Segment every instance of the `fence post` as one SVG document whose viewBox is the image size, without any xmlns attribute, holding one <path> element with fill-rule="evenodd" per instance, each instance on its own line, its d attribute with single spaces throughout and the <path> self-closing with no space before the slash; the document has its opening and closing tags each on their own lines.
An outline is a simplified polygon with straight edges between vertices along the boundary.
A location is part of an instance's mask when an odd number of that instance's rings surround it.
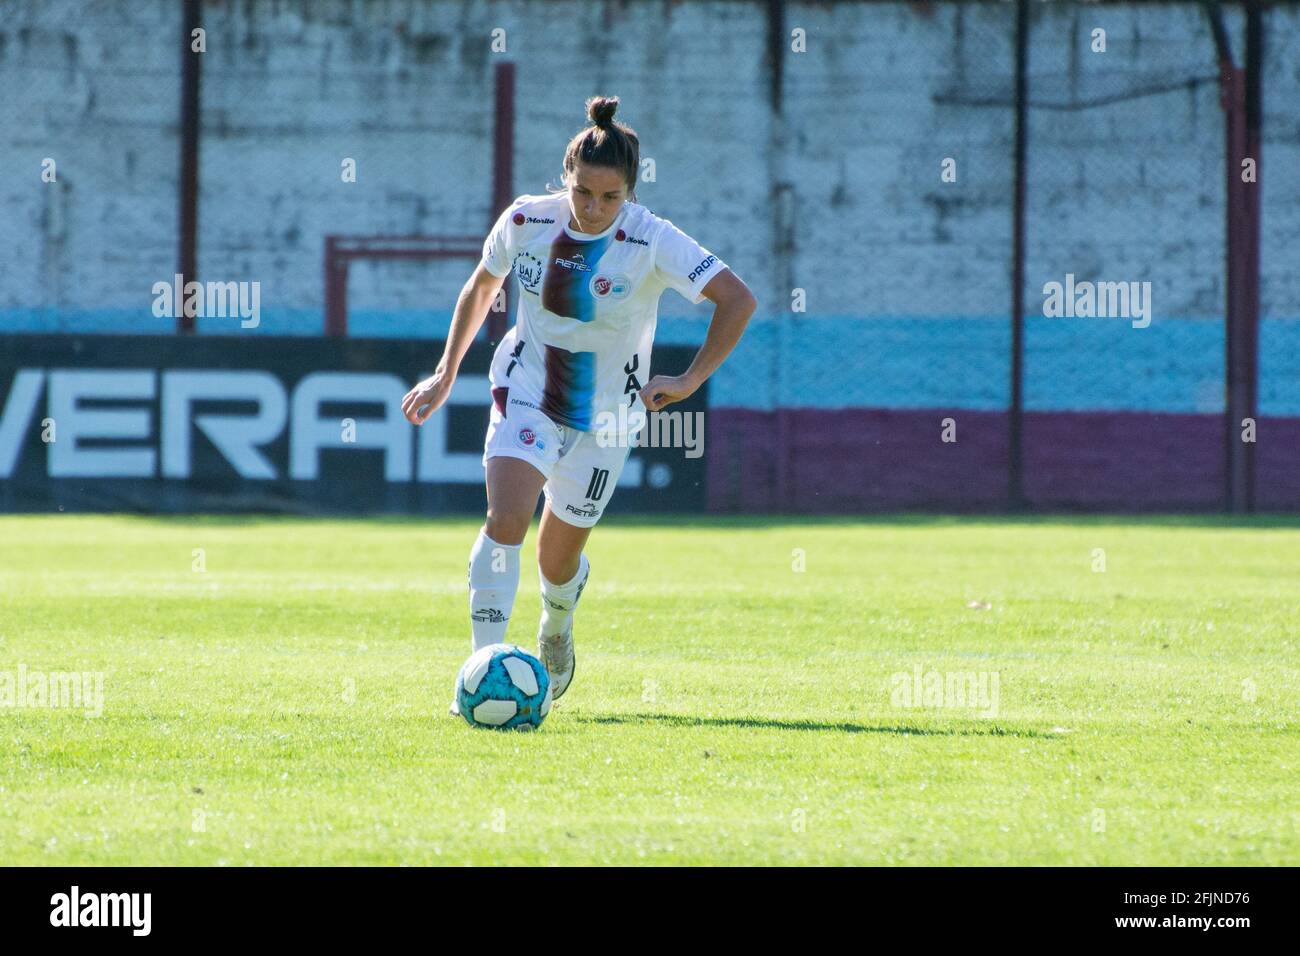
<svg viewBox="0 0 1300 956">
<path fill-rule="evenodd" d="M 1008 505 L 1013 511 L 1025 508 L 1023 479 L 1023 363 L 1025 232 L 1025 216 L 1027 125 L 1027 80 L 1028 0 L 1017 0 L 1015 48 L 1015 133 L 1013 223 L 1013 253 L 1011 283 L 1012 311 L 1011 395 L 1008 422 Z"/>
</svg>

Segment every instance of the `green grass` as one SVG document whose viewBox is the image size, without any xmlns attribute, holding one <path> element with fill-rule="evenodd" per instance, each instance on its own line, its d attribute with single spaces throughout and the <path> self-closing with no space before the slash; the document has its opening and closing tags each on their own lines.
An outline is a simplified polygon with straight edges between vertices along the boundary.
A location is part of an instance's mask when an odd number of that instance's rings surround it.
<svg viewBox="0 0 1300 956">
<path fill-rule="evenodd" d="M 456 670 L 469 651 L 464 568 L 478 522 L 45 516 L 0 518 L 0 671 L 103 671 L 104 707 L 98 718 L 70 708 L 0 707 L 0 864 L 1108 864 L 1300 864 L 1300 722 L 1300 520 L 1141 519 L 607 520 L 589 544 L 593 573 L 576 620 L 578 668 L 573 686 L 537 734 L 474 731 L 445 712 Z M 984 716 L 971 707 L 900 706 L 891 675 L 916 669 L 998 675 L 997 714 Z M 531 532 L 511 639 L 531 645 L 539 603 Z M 1094 548 L 1105 549 L 1105 573 L 1092 571 Z M 793 572 L 794 549 L 803 549 L 807 570 Z"/>
</svg>

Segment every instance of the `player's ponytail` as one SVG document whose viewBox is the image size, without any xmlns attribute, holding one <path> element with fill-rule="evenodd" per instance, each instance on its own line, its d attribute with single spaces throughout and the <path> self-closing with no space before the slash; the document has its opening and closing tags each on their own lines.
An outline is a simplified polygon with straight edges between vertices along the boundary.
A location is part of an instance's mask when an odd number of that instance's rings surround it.
<svg viewBox="0 0 1300 956">
<path fill-rule="evenodd" d="M 586 100 L 586 113 L 592 125 L 579 132 L 569 143 L 565 154 L 563 167 L 566 176 L 573 174 L 577 163 L 613 168 L 624 176 L 631 197 L 635 199 L 635 189 L 639 165 L 639 140 L 637 134 L 629 125 L 613 120 L 619 101 L 618 97 L 595 96 Z"/>
</svg>

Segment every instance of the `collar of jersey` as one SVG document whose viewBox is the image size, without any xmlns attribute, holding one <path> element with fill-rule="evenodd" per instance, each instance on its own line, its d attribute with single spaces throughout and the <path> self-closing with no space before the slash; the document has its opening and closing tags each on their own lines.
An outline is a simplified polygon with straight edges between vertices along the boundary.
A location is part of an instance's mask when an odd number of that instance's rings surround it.
<svg viewBox="0 0 1300 956">
<path fill-rule="evenodd" d="M 565 209 L 565 222 L 562 227 L 566 235 L 578 241 L 593 241 L 605 237 L 617 229 L 627 213 L 628 204 L 626 200 L 615 219 L 607 229 L 598 234 L 573 233 L 567 225 L 568 207 L 566 202 Z"/>
</svg>

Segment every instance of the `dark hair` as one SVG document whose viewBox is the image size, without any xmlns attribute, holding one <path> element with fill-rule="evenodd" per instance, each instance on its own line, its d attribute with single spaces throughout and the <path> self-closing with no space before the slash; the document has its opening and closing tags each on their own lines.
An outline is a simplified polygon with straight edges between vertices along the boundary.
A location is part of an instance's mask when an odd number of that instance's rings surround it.
<svg viewBox="0 0 1300 956">
<path fill-rule="evenodd" d="M 629 195 L 634 198 L 636 182 L 639 170 L 639 138 L 632 128 L 613 119 L 619 103 L 618 97 L 595 96 L 586 101 L 587 116 L 593 125 L 582 130 L 571 139 L 566 149 L 563 164 L 565 174 L 574 172 L 577 163 L 611 168 L 623 174 L 628 187 Z"/>
</svg>

